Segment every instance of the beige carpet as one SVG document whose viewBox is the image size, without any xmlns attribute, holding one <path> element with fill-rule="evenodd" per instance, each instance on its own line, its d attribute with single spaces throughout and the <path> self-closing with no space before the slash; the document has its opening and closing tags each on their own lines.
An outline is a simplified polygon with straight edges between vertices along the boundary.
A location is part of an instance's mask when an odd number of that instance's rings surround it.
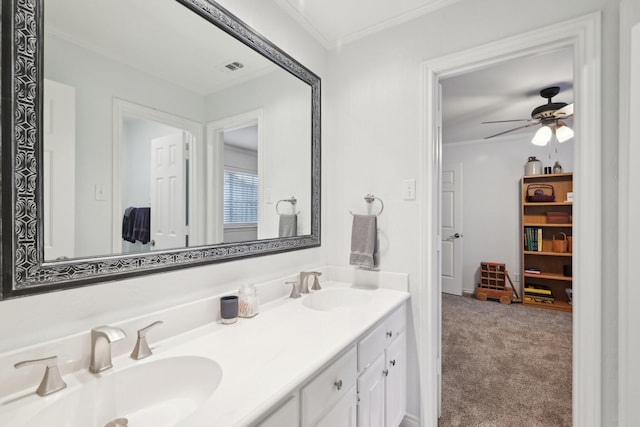
<svg viewBox="0 0 640 427">
<path fill-rule="evenodd" d="M 495 427 L 510 426 L 571 426 L 571 391 L 572 335 L 571 314 L 527 307 L 520 304 L 503 305 L 495 301 L 480 302 L 471 297 L 460 297 L 443 294 L 442 313 L 442 414 L 439 427 L 460 426 L 490 426 Z"/>
</svg>

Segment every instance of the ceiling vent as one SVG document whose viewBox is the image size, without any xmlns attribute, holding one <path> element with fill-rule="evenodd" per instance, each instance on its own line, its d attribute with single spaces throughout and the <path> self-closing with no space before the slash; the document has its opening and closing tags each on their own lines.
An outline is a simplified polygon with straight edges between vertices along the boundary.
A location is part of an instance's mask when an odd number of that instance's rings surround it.
<svg viewBox="0 0 640 427">
<path fill-rule="evenodd" d="M 225 68 L 232 71 L 236 71 L 244 67 L 244 66 L 242 63 L 235 61 L 225 65 Z"/>
</svg>

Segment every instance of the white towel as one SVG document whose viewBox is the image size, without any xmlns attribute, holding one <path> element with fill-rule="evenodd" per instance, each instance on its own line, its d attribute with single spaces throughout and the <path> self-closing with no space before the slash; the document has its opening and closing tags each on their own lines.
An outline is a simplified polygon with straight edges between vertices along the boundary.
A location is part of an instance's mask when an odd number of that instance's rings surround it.
<svg viewBox="0 0 640 427">
<path fill-rule="evenodd" d="M 375 215 L 358 215 L 354 214 L 352 228 L 351 243 L 350 264 L 360 266 L 367 268 L 373 268 L 377 266 L 377 220 Z"/>
<path fill-rule="evenodd" d="M 297 236 L 297 214 L 279 214 L 279 232 L 278 237 L 293 237 Z"/>
</svg>

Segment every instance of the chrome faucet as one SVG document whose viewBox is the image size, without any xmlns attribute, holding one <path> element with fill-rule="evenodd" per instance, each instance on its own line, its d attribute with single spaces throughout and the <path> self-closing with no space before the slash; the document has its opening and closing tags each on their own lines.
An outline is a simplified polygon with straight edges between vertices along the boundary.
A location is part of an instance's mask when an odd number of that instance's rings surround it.
<svg viewBox="0 0 640 427">
<path fill-rule="evenodd" d="M 111 368 L 112 366 L 111 343 L 124 339 L 126 335 L 122 329 L 115 327 L 105 326 L 101 326 L 91 330 L 91 358 L 89 370 L 93 373 L 98 373 Z"/>
<path fill-rule="evenodd" d="M 50 357 L 19 362 L 14 365 L 15 368 L 21 368 L 21 367 L 39 363 L 46 363 L 46 368 L 45 373 L 41 382 L 36 391 L 37 394 L 41 396 L 45 396 L 63 389 L 68 385 L 63 380 L 57 366 L 57 356 L 52 356 Z"/>
<path fill-rule="evenodd" d="M 130 356 L 133 359 L 137 360 L 145 358 L 152 354 L 151 350 L 146 339 L 146 334 L 151 328 L 164 323 L 161 321 L 157 321 L 141 329 L 137 332 L 138 338 L 135 346 Z"/>
<path fill-rule="evenodd" d="M 309 272 L 299 272 L 300 292 L 303 293 L 309 293 L 308 279 L 312 276 L 314 277 L 314 281 L 312 285 L 311 290 L 320 290 L 321 288 L 318 278 L 323 273 L 314 271 Z"/>
</svg>

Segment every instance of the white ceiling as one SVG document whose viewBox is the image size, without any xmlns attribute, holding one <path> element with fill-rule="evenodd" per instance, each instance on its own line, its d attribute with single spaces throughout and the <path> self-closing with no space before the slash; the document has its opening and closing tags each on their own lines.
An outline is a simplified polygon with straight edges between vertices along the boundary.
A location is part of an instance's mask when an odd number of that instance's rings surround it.
<svg viewBox="0 0 640 427">
<path fill-rule="evenodd" d="M 378 0 L 273 0 L 295 19 L 321 43 L 328 49 L 333 49 L 343 44 L 407 21 L 454 3 L 460 0 L 404 0 L 400 1 Z"/>
<path fill-rule="evenodd" d="M 573 63 L 571 51 L 567 49 L 541 55 L 530 56 L 504 62 L 492 67 L 446 79 L 441 81 L 443 89 L 443 143 L 466 141 L 473 141 L 526 124 L 526 122 L 487 124 L 480 124 L 484 121 L 526 119 L 531 119 L 531 111 L 538 106 L 546 104 L 546 99 L 539 96 L 540 89 L 552 86 L 559 86 L 562 90 L 552 101 L 569 103 L 573 103 Z M 533 126 L 505 135 L 526 134 L 533 136 L 538 127 Z"/>
<path fill-rule="evenodd" d="M 47 37 L 52 35 L 111 59 L 202 95 L 206 95 L 275 70 L 273 63 L 175 1 L 141 0 L 57 0 L 46 4 L 45 13 L 45 29 Z M 225 65 L 236 61 L 240 62 L 245 66 L 237 71 L 228 70 Z"/>
</svg>

